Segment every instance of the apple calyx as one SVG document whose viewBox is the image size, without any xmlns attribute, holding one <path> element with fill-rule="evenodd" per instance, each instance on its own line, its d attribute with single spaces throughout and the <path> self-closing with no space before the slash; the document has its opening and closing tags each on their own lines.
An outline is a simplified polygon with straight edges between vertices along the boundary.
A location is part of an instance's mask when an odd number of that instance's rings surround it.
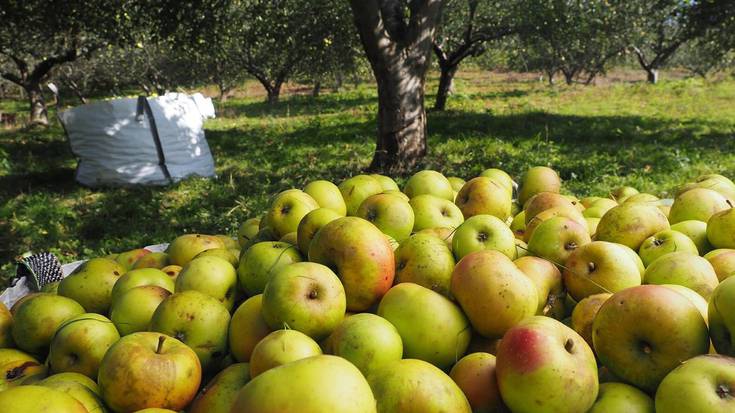
<svg viewBox="0 0 735 413">
<path fill-rule="evenodd" d="M 314 299 L 318 298 L 318 294 L 317 290 L 311 290 L 308 295 L 308 298 L 313 300 Z"/>
<path fill-rule="evenodd" d="M 594 272 L 596 269 L 596 264 L 593 262 L 588 262 L 587 267 L 589 272 Z"/>
<path fill-rule="evenodd" d="M 158 342 L 156 350 L 156 354 L 161 354 L 162 348 L 163 348 L 163 344 L 166 338 L 164 335 L 160 335 L 162 336 L 159 336 Z"/>
<path fill-rule="evenodd" d="M 565 343 L 564 346 L 565 349 L 568 353 L 572 354 L 574 349 L 574 341 L 570 338 L 568 338 Z"/>
<path fill-rule="evenodd" d="M 651 345 L 647 342 L 643 341 L 641 341 L 641 350 L 644 354 L 649 355 L 652 353 L 652 349 Z"/>
<path fill-rule="evenodd" d="M 571 241 L 564 245 L 565 250 L 570 251 L 576 249 L 578 246 L 576 242 L 572 241 Z"/>
<path fill-rule="evenodd" d="M 653 245 L 656 246 L 661 246 L 664 242 L 663 240 L 656 238 L 653 241 Z"/>
<path fill-rule="evenodd" d="M 716 392 L 718 396 L 722 399 L 726 399 L 734 397 L 733 393 L 731 388 L 725 384 L 718 384 L 717 387 Z"/>
<path fill-rule="evenodd" d="M 479 241 L 484 243 L 485 242 L 489 239 L 489 237 L 487 233 L 483 232 L 478 232 L 477 239 Z"/>
</svg>

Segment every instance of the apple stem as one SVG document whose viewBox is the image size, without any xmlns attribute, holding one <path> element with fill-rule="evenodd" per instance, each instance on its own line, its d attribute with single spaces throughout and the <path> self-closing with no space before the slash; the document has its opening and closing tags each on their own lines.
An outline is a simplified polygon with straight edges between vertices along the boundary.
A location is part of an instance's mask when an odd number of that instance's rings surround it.
<svg viewBox="0 0 735 413">
<path fill-rule="evenodd" d="M 161 354 L 163 344 L 166 338 L 165 336 L 161 335 L 160 337 L 159 335 L 158 344 L 156 349 L 156 353 L 158 354 Z"/>
</svg>

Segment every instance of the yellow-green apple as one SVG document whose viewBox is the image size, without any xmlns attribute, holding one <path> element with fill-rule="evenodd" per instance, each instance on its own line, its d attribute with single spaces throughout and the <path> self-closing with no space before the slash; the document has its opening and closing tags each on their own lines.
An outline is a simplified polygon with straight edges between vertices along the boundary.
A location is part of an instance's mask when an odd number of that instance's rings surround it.
<svg viewBox="0 0 735 413">
<path fill-rule="evenodd" d="M 272 331 L 268 326 L 262 314 L 262 293 L 249 298 L 241 304 L 234 313 L 230 322 L 228 339 L 230 351 L 237 361 L 244 362 L 248 362 L 254 347 L 266 336 Z"/>
<path fill-rule="evenodd" d="M 537 289 L 538 303 L 536 314 L 543 315 L 558 319 L 563 319 L 565 315 L 566 311 L 564 304 L 564 300 L 566 293 L 562 280 L 562 275 L 558 268 L 552 263 L 545 259 L 532 256 L 525 256 L 515 260 L 514 263 L 533 283 Z"/>
<path fill-rule="evenodd" d="M 344 181 L 338 186 L 346 205 L 347 215 L 354 216 L 362 202 L 370 196 L 383 192 L 384 190 L 380 182 L 376 179 L 368 175 L 357 175 Z"/>
<path fill-rule="evenodd" d="M 89 413 L 84 405 L 69 395 L 61 391 L 47 387 L 34 385 L 15 387 L 5 391 L 0 391 L 0 405 L 4 411 L 15 413 L 35 413 L 42 412 L 65 413 Z"/>
<path fill-rule="evenodd" d="M 288 328 L 299 331 L 318 341 L 328 336 L 343 320 L 346 309 L 345 291 L 338 277 L 327 267 L 321 264 L 309 262 L 292 263 L 281 268 L 273 274 L 264 291 L 262 301 L 262 311 L 264 319 L 270 328 L 274 330 Z"/>
<path fill-rule="evenodd" d="M 488 338 L 499 338 L 510 328 L 523 319 L 535 314 L 539 303 L 537 290 L 533 282 L 505 255 L 496 251 L 486 250 L 469 254 L 457 263 L 453 272 L 451 283 L 451 292 L 466 314 L 476 332 Z"/>
<path fill-rule="evenodd" d="M 702 316 L 706 323 L 708 323 L 708 302 L 700 295 L 694 291 L 689 288 L 680 285 L 672 284 L 662 284 L 662 286 L 672 289 L 687 297 L 690 301 L 698 310 Z"/>
<path fill-rule="evenodd" d="M 656 203 L 661 200 L 656 196 L 652 194 L 646 193 L 638 193 L 625 198 L 624 202 L 639 202 Z"/>
<path fill-rule="evenodd" d="M 589 233 L 589 229 L 587 227 L 587 222 L 584 216 L 575 208 L 554 207 L 549 209 L 548 209 L 541 212 L 531 219 L 527 224 L 523 235 L 523 239 L 525 242 L 529 242 L 536 228 L 544 222 L 555 217 L 564 217 L 572 220 L 576 222 L 586 229 L 584 230 Z"/>
<path fill-rule="evenodd" d="M 253 238 L 254 238 L 259 231 L 259 227 L 261 219 L 256 217 L 254 218 L 250 218 L 242 223 L 238 230 L 238 242 L 241 248 L 244 248 L 247 243 Z"/>
<path fill-rule="evenodd" d="M 379 174 L 370 174 L 370 176 L 377 180 L 381 185 L 384 191 L 400 191 L 399 187 L 393 179 L 387 176 Z"/>
<path fill-rule="evenodd" d="M 44 293 L 40 293 L 23 302 L 16 311 L 12 331 L 13 339 L 19 349 L 29 353 L 42 355 L 46 353 L 56 330 L 66 321 L 85 312 L 83 307 L 75 301 L 66 297 Z"/>
<path fill-rule="evenodd" d="M 600 383 L 597 399 L 588 412 L 589 413 L 604 413 L 615 412 L 638 413 L 654 413 L 654 401 L 650 396 L 633 386 L 624 383 L 612 382 Z"/>
<path fill-rule="evenodd" d="M 396 328 L 386 319 L 371 313 L 361 313 L 346 317 L 329 338 L 328 353 L 336 355 L 346 359 L 352 363 L 367 377 L 374 371 L 387 366 L 391 366 L 403 357 L 403 346 L 401 338 Z"/>
<path fill-rule="evenodd" d="M 560 192 L 561 185 L 561 181 L 556 171 L 550 168 L 541 166 L 529 168 L 522 178 L 518 198 L 519 202 L 523 204 L 534 195 L 541 192 Z"/>
<path fill-rule="evenodd" d="M 528 243 L 528 249 L 531 254 L 544 258 L 558 265 L 562 265 L 566 261 L 570 254 L 580 247 L 591 242 L 591 239 L 587 228 L 576 221 L 567 217 L 556 216 L 540 223 L 533 232 Z"/>
<path fill-rule="evenodd" d="M 96 379 L 99 366 L 104 355 L 110 346 L 120 339 L 120 335 L 112 322 L 107 318 L 101 315 L 93 313 L 86 313 L 72 318 L 61 324 L 55 333 L 51 342 L 47 363 L 52 373 L 68 372 L 74 372 L 83 374 L 91 378 Z"/>
<path fill-rule="evenodd" d="M 88 412 L 105 412 L 106 409 L 100 396 L 85 386 L 74 381 L 68 381 L 54 380 L 50 381 L 42 380 L 33 384 L 40 386 L 60 391 L 72 397 L 84 406 Z"/>
<path fill-rule="evenodd" d="M 613 294 L 607 293 L 601 293 L 588 296 L 579 301 L 572 312 L 571 321 L 571 327 L 591 346 L 593 345 L 592 338 L 592 327 L 594 319 L 599 310 L 602 305 Z"/>
<path fill-rule="evenodd" d="M 378 307 L 377 314 L 392 323 L 396 328 L 402 339 L 404 356 L 408 358 L 414 358 L 426 361 L 442 369 L 449 369 L 457 358 L 464 355 L 471 337 L 471 330 L 467 319 L 460 308 L 454 303 L 439 293 L 413 283 L 402 283 L 396 285 L 385 294 Z M 427 312 L 428 307 L 433 310 Z"/>
<path fill-rule="evenodd" d="M 240 260 L 237 271 L 240 287 L 249 295 L 256 295 L 262 293 L 273 272 L 288 264 L 302 261 L 302 257 L 297 248 L 287 243 L 275 241 L 258 242 L 246 250 L 245 250 Z"/>
<path fill-rule="evenodd" d="M 144 248 L 140 248 L 127 251 L 117 254 L 115 261 L 121 265 L 126 271 L 132 269 L 135 263 L 141 258 L 146 255 L 152 252 Z"/>
<path fill-rule="evenodd" d="M 735 183 L 733 183 L 733 181 L 726 177 L 720 174 L 716 174 L 712 173 L 714 174 L 706 174 L 698 176 L 695 180 L 695 182 L 701 182 L 707 180 L 716 180 L 735 187 Z"/>
<path fill-rule="evenodd" d="M 482 214 L 495 216 L 504 222 L 507 219 L 511 216 L 511 208 L 512 200 L 511 195 L 503 185 L 488 177 L 477 177 L 468 181 L 457 194 L 456 203 L 463 215 L 465 219 Z"/>
<path fill-rule="evenodd" d="M 470 413 L 472 409 L 462 390 L 448 375 L 438 368 L 424 361 L 415 359 L 403 359 L 376 371 L 367 378 L 377 403 L 377 412 L 382 413 L 394 412 L 407 413 L 435 412 Z"/>
<path fill-rule="evenodd" d="M 387 194 L 397 196 L 406 201 L 410 201 L 410 198 L 404 193 L 397 189 L 393 189 L 389 190 L 386 190 L 380 193 Z"/>
<path fill-rule="evenodd" d="M 334 183 L 324 180 L 317 180 L 311 182 L 304 188 L 304 192 L 312 197 L 316 201 L 320 208 L 325 208 L 331 210 L 340 216 L 345 216 L 347 212 L 345 201 L 338 187 Z"/>
<path fill-rule="evenodd" d="M 99 388 L 95 380 L 85 375 L 79 373 L 69 372 L 64 372 L 51 375 L 43 379 L 43 383 L 64 382 L 74 382 L 83 385 L 95 394 L 100 395 Z"/>
<path fill-rule="evenodd" d="M 385 234 L 390 236 L 399 242 L 407 238 L 411 233 L 414 226 L 414 212 L 409 202 L 395 195 L 381 193 L 369 197 L 361 204 L 356 213 L 357 216 L 367 220 L 372 223 Z"/>
<path fill-rule="evenodd" d="M 470 253 L 483 250 L 493 250 L 501 252 L 511 259 L 515 258 L 516 254 L 515 237 L 512 231 L 505 223 L 495 216 L 489 215 L 475 215 L 470 217 L 457 228 L 453 237 L 453 242 L 452 249 L 455 256 L 459 260 Z"/>
<path fill-rule="evenodd" d="M 238 278 L 236 270 L 231 263 L 219 257 L 213 256 L 204 256 L 192 260 L 184 266 L 176 280 L 175 287 L 176 292 L 195 290 L 210 296 L 219 301 L 228 311 L 232 309 L 236 298 Z"/>
<path fill-rule="evenodd" d="M 318 355 L 289 363 L 270 370 L 253 379 L 241 389 L 230 413 L 320 413 L 329 412 L 352 413 L 376 413 L 376 402 L 368 383 L 356 367 L 342 358 L 329 355 Z"/>
<path fill-rule="evenodd" d="M 434 228 L 457 228 L 464 220 L 461 210 L 453 202 L 431 195 L 420 195 L 413 198 L 409 201 L 414 213 L 414 226 L 413 231 L 418 232 L 425 229 Z"/>
<path fill-rule="evenodd" d="M 454 232 L 455 232 L 456 228 L 440 227 L 434 228 L 427 228 L 415 233 L 420 234 L 426 234 L 435 236 L 443 240 L 451 250 Z"/>
<path fill-rule="evenodd" d="M 0 349 L 14 347 L 14 341 L 13 343 L 12 333 L 13 317 L 11 313 L 8 309 L 4 304 L 0 302 Z"/>
<path fill-rule="evenodd" d="M 523 240 L 515 238 L 516 254 L 516 258 L 520 258 L 526 256 L 528 256 L 528 246 Z"/>
<path fill-rule="evenodd" d="M 522 240 L 524 233 L 526 229 L 525 218 L 525 211 L 521 211 L 515 215 L 512 221 L 511 220 L 510 228 L 513 232 L 515 237 Z"/>
<path fill-rule="evenodd" d="M 54 294 L 58 294 L 58 287 L 60 283 L 60 281 L 55 281 L 57 282 L 48 283 L 41 287 L 40 292 L 44 292 Z"/>
<path fill-rule="evenodd" d="M 718 212 L 731 208 L 727 198 L 713 190 L 704 188 L 695 188 L 677 195 L 673 203 L 669 215 L 669 221 L 672 224 L 687 220 L 697 220 L 707 222 L 712 215 Z"/>
<path fill-rule="evenodd" d="M 711 338 L 714 346 L 718 353 L 730 356 L 735 356 L 735 310 L 733 310 L 735 302 L 735 277 L 729 277 L 720 283 L 714 291 L 709 301 L 708 312 L 708 318 Z"/>
<path fill-rule="evenodd" d="M 707 221 L 707 236 L 710 243 L 714 248 L 735 248 L 735 208 L 732 208 L 716 213 Z"/>
<path fill-rule="evenodd" d="M 698 309 L 683 295 L 669 288 L 657 285 L 642 285 L 617 292 L 605 302 L 599 310 L 593 322 L 592 334 L 595 351 L 600 361 L 616 376 L 628 383 L 648 392 L 653 392 L 664 377 L 683 360 L 709 352 L 709 339 L 707 326 Z"/>
<path fill-rule="evenodd" d="M 170 264 L 170 260 L 168 254 L 165 252 L 151 252 L 151 253 L 144 255 L 135 262 L 131 269 L 146 268 L 162 268 Z"/>
<path fill-rule="evenodd" d="M 238 249 L 240 248 L 239 243 L 237 239 L 225 234 L 216 234 L 215 237 L 216 237 L 222 241 L 226 249 Z"/>
<path fill-rule="evenodd" d="M 270 227 L 272 228 L 279 238 L 291 232 L 295 232 L 301 219 L 309 212 L 321 206 L 308 194 L 299 190 L 287 190 L 276 195 L 267 211 L 265 219 Z"/>
<path fill-rule="evenodd" d="M 735 250 L 731 249 L 715 249 L 704 255 L 704 258 L 708 260 L 713 267 L 720 281 L 723 281 L 727 278 L 735 274 Z"/>
<path fill-rule="evenodd" d="M 183 266 L 201 252 L 208 249 L 219 248 L 224 248 L 225 246 L 221 239 L 211 235 L 197 234 L 185 234 L 174 239 L 168 246 L 166 251 L 169 255 L 170 263 L 184 267 Z"/>
<path fill-rule="evenodd" d="M 452 187 L 452 188 L 455 193 L 459 191 L 466 182 L 465 180 L 459 177 L 447 177 Z"/>
<path fill-rule="evenodd" d="M 481 352 L 475 352 L 467 355 L 460 359 L 452 368 L 449 375 L 451 377 L 466 396 L 473 412 L 482 413 L 487 413 L 505 411 L 506 409 L 501 398 L 496 377 L 496 357 L 492 354 Z"/>
<path fill-rule="evenodd" d="M 585 197 L 580 200 L 580 204 L 586 208 L 587 209 L 595 202 L 599 200 L 604 198 L 596 196 L 587 196 L 589 197 Z"/>
<path fill-rule="evenodd" d="M 321 349 L 317 343 L 307 335 L 295 330 L 278 330 L 270 333 L 259 342 L 254 348 L 251 355 L 249 365 L 250 377 L 253 378 L 268 370 L 294 361 L 322 354 Z"/>
<path fill-rule="evenodd" d="M 406 282 L 418 284 L 431 289 L 445 296 L 450 297 L 450 282 L 455 263 L 454 257 L 450 249 L 443 240 L 436 236 L 425 233 L 417 233 L 401 243 L 395 252 L 395 264 L 396 268 L 395 277 L 396 284 Z"/>
<path fill-rule="evenodd" d="M 600 218 L 595 218 L 585 217 L 585 220 L 587 224 L 588 228 L 588 232 L 593 239 L 596 234 L 597 228 L 598 224 L 599 226 Z"/>
<path fill-rule="evenodd" d="M 165 273 L 175 282 L 182 269 L 182 267 L 177 265 L 169 265 L 160 269 Z"/>
<path fill-rule="evenodd" d="M 217 248 L 213 249 L 206 250 L 198 254 L 192 261 L 202 257 L 215 257 L 220 258 L 228 262 L 235 268 L 238 266 L 239 256 L 240 249 Z M 236 251 L 237 253 L 232 252 Z"/>
<path fill-rule="evenodd" d="M 169 275 L 158 269 L 152 268 L 143 268 L 141 269 L 131 270 L 120 277 L 113 287 L 111 293 L 111 304 L 114 304 L 117 299 L 125 292 L 135 287 L 146 285 L 155 285 L 163 288 L 173 293 L 175 288 L 175 282 Z"/>
<path fill-rule="evenodd" d="M 94 258 L 83 263 L 80 267 L 67 277 L 61 280 L 56 294 L 63 296 L 68 297 L 76 301 L 84 307 L 87 312 L 93 312 L 105 315 L 108 311 L 111 303 L 111 294 L 113 287 L 126 270 L 117 262 L 104 258 Z"/>
<path fill-rule="evenodd" d="M 108 350 L 101 363 L 98 378 L 98 383 L 102 397 L 108 407 L 117 412 L 127 412 L 153 407 L 164 408 L 177 411 L 185 408 L 195 397 L 201 381 L 202 374 L 199 359 L 193 350 L 178 340 L 160 333 L 150 332 L 138 332 L 123 337 Z"/>
<path fill-rule="evenodd" d="M 154 285 L 144 285 L 132 288 L 121 294 L 112 306 L 110 310 L 110 319 L 114 324 L 121 336 L 125 336 L 134 332 L 143 331 L 147 331 L 153 314 L 162 301 L 172 294 L 171 292 L 161 287 Z"/>
<path fill-rule="evenodd" d="M 697 247 L 699 255 L 704 255 L 712 250 L 712 246 L 707 238 L 706 231 L 707 226 L 706 222 L 694 220 L 685 220 L 672 225 L 671 224 L 671 229 L 682 233 L 689 237 Z"/>
<path fill-rule="evenodd" d="M 297 244 L 302 254 L 307 255 L 310 244 L 317 231 L 328 223 L 340 217 L 340 215 L 331 209 L 325 208 L 318 208 L 308 213 L 300 222 L 297 229 Z"/>
<path fill-rule="evenodd" d="M 420 195 L 431 195 L 451 201 L 454 201 L 454 192 L 451 184 L 445 176 L 438 172 L 431 170 L 422 170 L 411 176 L 407 181 L 403 191 L 410 199 Z"/>
<path fill-rule="evenodd" d="M 284 242 L 292 245 L 296 247 L 298 247 L 298 237 L 297 232 L 291 232 L 287 234 L 286 234 L 279 239 L 280 242 Z"/>
<path fill-rule="evenodd" d="M 502 185 L 509 193 L 512 197 L 514 183 L 513 179 L 505 171 L 495 168 L 490 168 L 483 171 L 479 176 L 483 177 L 487 177 L 492 179 L 496 182 Z"/>
<path fill-rule="evenodd" d="M 181 413 L 170 409 L 152 408 L 145 408 L 147 409 L 142 409 L 135 412 L 133 413 Z"/>
<path fill-rule="evenodd" d="M 543 316 L 534 316 L 523 320 L 505 334 L 498 348 L 496 366 L 496 374 L 502 399 L 512 412 L 586 412 L 595 401 L 598 391 L 598 372 L 595 357 L 589 346 L 579 334 L 559 321 Z"/>
<path fill-rule="evenodd" d="M 628 186 L 621 186 L 612 191 L 610 195 L 612 199 L 616 200 L 617 202 L 622 203 L 628 198 L 639 193 L 638 189 Z"/>
<path fill-rule="evenodd" d="M 656 412 L 661 413 L 706 412 L 713 413 L 722 413 L 735 411 L 735 358 L 720 355 L 701 355 L 685 361 L 668 374 L 659 385 L 655 395 Z"/>
<path fill-rule="evenodd" d="M 718 285 L 719 281 L 712 265 L 704 258 L 689 252 L 674 252 L 663 256 L 652 262 L 646 269 L 643 280 L 645 284 L 675 284 L 687 287 L 702 295 L 708 301 L 713 290 Z"/>
<path fill-rule="evenodd" d="M 564 196 L 560 194 L 552 192 L 540 192 L 532 197 L 527 201 L 524 209 L 525 213 L 525 223 L 528 224 L 535 216 L 544 211 L 552 208 L 567 209 L 577 209 L 575 205 L 568 199 Z"/>
<path fill-rule="evenodd" d="M 242 387 L 250 381 L 249 367 L 248 363 L 238 363 L 229 366 L 220 372 L 208 383 L 203 387 L 188 409 L 188 413 L 230 413 L 231 409 L 234 404 L 238 394 Z"/>
<path fill-rule="evenodd" d="M 697 255 L 699 254 L 697 247 L 691 239 L 684 234 L 674 230 L 670 229 L 661 231 L 644 240 L 639 249 L 639 255 L 641 259 L 646 267 L 659 257 L 674 252 L 685 252 Z"/>
<path fill-rule="evenodd" d="M 669 223 L 665 215 L 654 205 L 646 203 L 637 203 L 624 203 L 609 210 L 601 219 L 597 228 L 596 239 L 602 241 L 607 241 L 619 243 L 627 246 L 637 251 L 644 240 L 662 230 L 669 229 Z"/>
<path fill-rule="evenodd" d="M 309 260 L 328 266 L 337 274 L 344 286 L 348 310 L 355 312 L 365 311 L 378 301 L 393 284 L 395 272 L 395 264 L 393 248 L 383 233 L 368 221 L 357 217 L 344 217 L 330 222 L 317 232 L 311 243 L 308 256 Z"/>
<path fill-rule="evenodd" d="M 606 212 L 618 205 L 618 203 L 611 199 L 603 198 L 599 198 L 591 203 L 582 213 L 585 217 L 596 218 L 602 218 Z"/>
<path fill-rule="evenodd" d="M 39 363 L 37 359 L 30 355 L 17 349 L 6 348 L 0 350 L 0 393 L 12 387 L 31 383 L 46 376 L 48 369 L 46 365 Z"/>
</svg>

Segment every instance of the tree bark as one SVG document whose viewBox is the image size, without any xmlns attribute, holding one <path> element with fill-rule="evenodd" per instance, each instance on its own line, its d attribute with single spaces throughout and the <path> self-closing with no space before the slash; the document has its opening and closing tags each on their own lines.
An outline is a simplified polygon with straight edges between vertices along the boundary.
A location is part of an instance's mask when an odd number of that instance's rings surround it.
<svg viewBox="0 0 735 413">
<path fill-rule="evenodd" d="M 33 125 L 37 125 L 48 126 L 48 115 L 45 100 L 41 88 L 40 83 L 35 82 L 33 83 L 29 83 L 24 86 L 30 106 L 30 123 Z"/>
<path fill-rule="evenodd" d="M 453 80 L 459 66 L 451 66 L 447 65 L 440 67 L 441 71 L 440 79 L 435 102 L 433 109 L 436 110 L 445 110 L 447 98 L 453 89 Z"/>
<path fill-rule="evenodd" d="M 659 73 L 657 69 L 649 68 L 645 68 L 645 69 L 647 73 L 647 81 L 652 84 L 657 84 L 659 79 Z"/>
<path fill-rule="evenodd" d="M 351 0 L 352 11 L 361 40 L 378 86 L 378 129 L 376 150 L 369 169 L 389 173 L 403 172 L 411 168 L 426 154 L 426 114 L 424 106 L 425 75 L 430 62 L 434 33 L 439 20 L 441 0 L 414 0 L 409 2 L 397 0 Z M 407 22 L 404 14 L 407 10 L 411 14 Z"/>
<path fill-rule="evenodd" d="M 277 83 L 266 88 L 267 92 L 267 103 L 270 105 L 274 105 L 278 103 L 280 99 L 280 95 L 281 89 L 282 84 Z"/>
<path fill-rule="evenodd" d="M 319 97 L 321 91 L 322 83 L 320 79 L 316 79 L 314 82 L 313 86 L 312 93 L 311 92 L 312 97 Z"/>
</svg>

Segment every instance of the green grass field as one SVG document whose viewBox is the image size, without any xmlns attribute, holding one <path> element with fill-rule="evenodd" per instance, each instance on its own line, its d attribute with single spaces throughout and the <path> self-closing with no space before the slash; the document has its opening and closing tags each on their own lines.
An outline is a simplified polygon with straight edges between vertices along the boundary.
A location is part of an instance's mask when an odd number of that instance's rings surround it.
<svg viewBox="0 0 735 413">
<path fill-rule="evenodd" d="M 207 122 L 206 135 L 215 157 L 218 179 L 190 179 L 168 188 L 134 188 L 91 190 L 75 184 L 73 177 L 75 162 L 58 122 L 45 131 L 0 130 L 0 287 L 13 271 L 12 258 L 25 251 L 51 250 L 65 262 L 167 241 L 184 232 L 235 233 L 239 223 L 262 212 L 270 195 L 286 188 L 299 187 L 316 178 L 338 182 L 368 167 L 374 147 L 376 90 L 366 85 L 314 98 L 301 95 L 285 96 L 276 107 L 268 107 L 259 95 L 233 99 L 218 108 L 218 118 Z M 623 183 L 665 197 L 674 186 L 706 172 L 735 176 L 735 79 L 710 82 L 696 79 L 666 81 L 654 86 L 639 82 L 606 83 L 598 86 L 551 87 L 530 78 L 477 71 L 460 74 L 446 112 L 429 113 L 429 154 L 420 167 L 438 170 L 449 176 L 472 177 L 489 167 L 499 167 L 517 177 L 531 165 L 548 165 L 559 171 L 568 192 L 578 195 L 603 195 Z M 24 102 L 2 101 L 0 109 L 26 117 Z M 427 90 L 433 91 L 437 80 L 432 77 Z M 429 93 L 428 107 L 433 103 L 433 93 Z"/>
</svg>

